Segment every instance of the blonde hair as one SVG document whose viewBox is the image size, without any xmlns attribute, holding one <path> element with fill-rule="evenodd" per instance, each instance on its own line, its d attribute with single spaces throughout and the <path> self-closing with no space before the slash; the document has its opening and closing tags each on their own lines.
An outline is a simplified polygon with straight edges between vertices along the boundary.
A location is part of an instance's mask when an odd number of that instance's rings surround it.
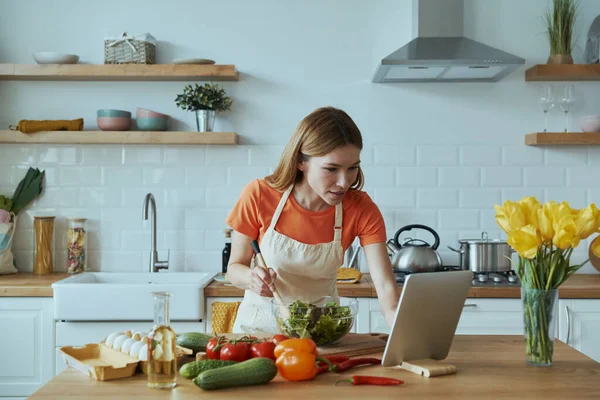
<svg viewBox="0 0 600 400">
<path fill-rule="evenodd" d="M 348 114 L 342 110 L 331 107 L 322 107 L 312 112 L 300 122 L 285 148 L 278 164 L 273 173 L 265 178 L 266 182 L 275 189 L 282 191 L 303 178 L 303 172 L 297 169 L 300 161 L 306 161 L 311 157 L 319 157 L 324 156 L 342 146 L 352 145 L 362 150 L 363 146 L 361 132 Z M 357 178 L 350 188 L 360 190 L 364 183 L 364 175 L 359 166 Z"/>
</svg>

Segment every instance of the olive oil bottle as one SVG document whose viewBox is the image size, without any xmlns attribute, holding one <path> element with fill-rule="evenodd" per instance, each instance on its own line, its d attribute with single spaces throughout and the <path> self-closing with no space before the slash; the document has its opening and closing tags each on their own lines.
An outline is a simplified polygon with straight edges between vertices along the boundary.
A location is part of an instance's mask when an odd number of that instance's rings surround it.
<svg viewBox="0 0 600 400">
<path fill-rule="evenodd" d="M 170 389 L 176 387 L 177 369 L 176 346 L 176 334 L 170 326 L 169 315 L 169 299 L 171 294 L 167 292 L 153 292 L 154 304 L 154 326 L 148 337 L 148 381 L 147 385 L 151 388 L 162 389 Z"/>
</svg>

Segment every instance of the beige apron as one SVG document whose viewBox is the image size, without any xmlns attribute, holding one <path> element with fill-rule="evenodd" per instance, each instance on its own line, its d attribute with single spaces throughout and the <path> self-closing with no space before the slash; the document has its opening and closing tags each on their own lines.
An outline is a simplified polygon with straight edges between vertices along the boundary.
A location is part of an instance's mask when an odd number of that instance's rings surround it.
<svg viewBox="0 0 600 400">
<path fill-rule="evenodd" d="M 282 297 L 288 302 L 299 300 L 309 303 L 318 304 L 326 296 L 331 296 L 339 302 L 336 283 L 337 270 L 343 263 L 342 228 L 342 203 L 336 204 L 335 215 L 334 238 L 332 242 L 319 244 L 304 244 L 279 233 L 275 229 L 277 222 L 293 188 L 293 184 L 284 193 L 273 216 L 272 220 L 260 243 L 260 249 L 268 267 L 274 269 L 277 273 L 276 286 Z M 270 333 L 279 332 L 274 315 L 272 303 L 273 298 L 263 297 L 252 291 L 246 289 L 233 329 L 233 333 Z M 296 229 L 304 229 L 299 225 Z"/>
</svg>

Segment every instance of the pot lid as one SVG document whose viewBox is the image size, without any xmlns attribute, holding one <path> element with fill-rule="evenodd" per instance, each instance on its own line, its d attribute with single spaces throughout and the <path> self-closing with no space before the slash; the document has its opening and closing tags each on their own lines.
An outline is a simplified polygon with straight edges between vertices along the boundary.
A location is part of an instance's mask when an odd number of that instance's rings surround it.
<svg viewBox="0 0 600 400">
<path fill-rule="evenodd" d="M 478 244 L 483 244 L 487 243 L 492 244 L 504 244 L 508 243 L 504 240 L 500 239 L 488 239 L 488 234 L 484 231 L 481 235 L 481 239 L 459 239 L 459 243 Z"/>
</svg>

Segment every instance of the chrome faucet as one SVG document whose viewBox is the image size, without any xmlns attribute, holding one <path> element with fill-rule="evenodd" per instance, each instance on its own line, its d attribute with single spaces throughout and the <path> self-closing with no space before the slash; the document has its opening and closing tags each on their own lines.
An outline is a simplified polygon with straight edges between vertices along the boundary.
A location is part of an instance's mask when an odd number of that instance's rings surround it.
<svg viewBox="0 0 600 400">
<path fill-rule="evenodd" d="M 156 223 L 156 205 L 154 197 L 151 193 L 148 193 L 144 199 L 143 210 L 143 219 L 148 220 L 149 207 L 152 211 L 151 228 L 151 251 L 149 267 L 149 272 L 152 273 L 157 272 L 162 269 L 168 269 L 170 256 L 170 250 L 169 252 L 167 261 L 159 261 L 156 242 L 157 242 L 156 237 L 157 232 Z"/>
</svg>

